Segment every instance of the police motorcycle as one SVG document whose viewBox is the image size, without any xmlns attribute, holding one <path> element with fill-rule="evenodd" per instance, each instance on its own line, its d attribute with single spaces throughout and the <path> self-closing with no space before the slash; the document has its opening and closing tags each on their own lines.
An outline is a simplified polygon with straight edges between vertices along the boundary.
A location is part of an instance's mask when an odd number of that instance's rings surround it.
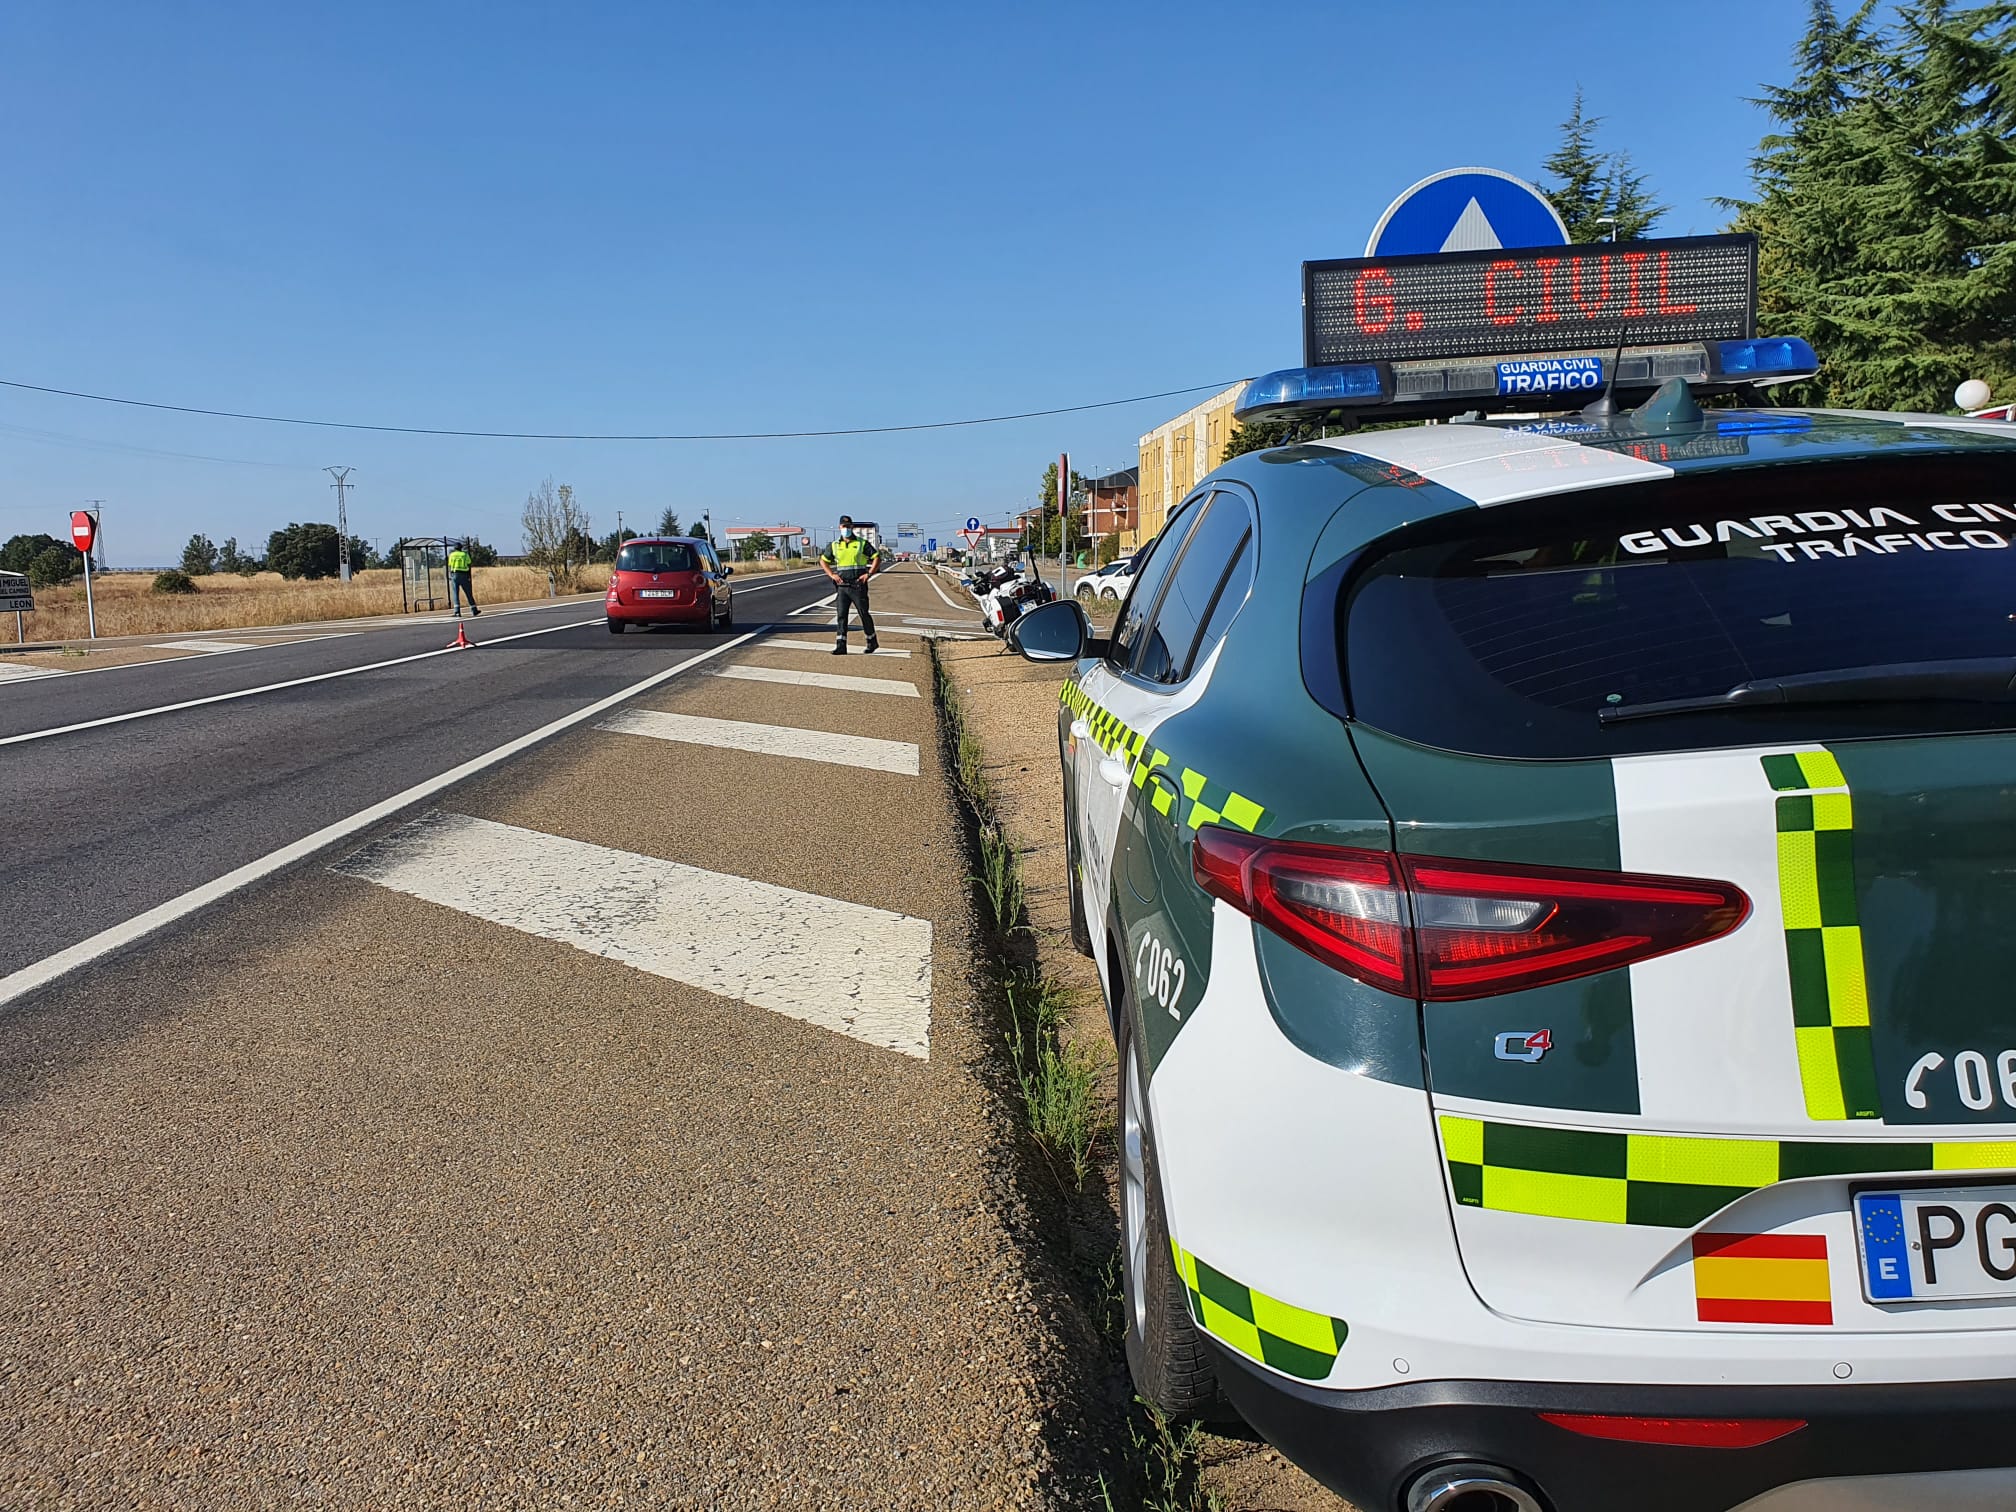
<svg viewBox="0 0 2016 1512">
<path fill-rule="evenodd" d="M 1005 637 L 1009 628 L 1030 610 L 1055 599 L 1055 592 L 1041 577 L 1033 559 L 1026 569 L 1010 564 L 996 569 L 987 575 L 978 594 L 984 627 L 992 634 Z"/>
</svg>

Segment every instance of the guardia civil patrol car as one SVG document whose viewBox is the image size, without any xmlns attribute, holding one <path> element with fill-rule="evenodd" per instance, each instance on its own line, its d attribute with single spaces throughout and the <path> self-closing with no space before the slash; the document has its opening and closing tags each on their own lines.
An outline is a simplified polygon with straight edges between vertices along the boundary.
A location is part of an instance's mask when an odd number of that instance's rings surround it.
<svg viewBox="0 0 2016 1512">
<path fill-rule="evenodd" d="M 1170 1412 L 1210 1416 L 1223 1403 L 1365 1512 L 1669 1512 L 2016 1507 L 2016 541 L 2016 437 L 2004 423 L 1945 417 L 1700 406 L 1700 396 L 1812 372 L 1803 342 L 1754 340 L 1591 352 L 1607 396 L 1554 417 L 1507 418 L 1465 390 L 1480 359 L 1452 360 L 1438 385 L 1398 362 L 1288 370 L 1247 388 L 1243 417 L 1319 414 L 1339 426 L 1426 409 L 1450 422 L 1344 433 L 1233 459 L 1170 512 L 1107 638 L 1069 600 L 1036 610 L 1019 629 L 1023 654 L 1074 663 L 1059 709 L 1075 936 L 1104 981 L 1119 1050 L 1128 1356 L 1141 1394 Z"/>
</svg>

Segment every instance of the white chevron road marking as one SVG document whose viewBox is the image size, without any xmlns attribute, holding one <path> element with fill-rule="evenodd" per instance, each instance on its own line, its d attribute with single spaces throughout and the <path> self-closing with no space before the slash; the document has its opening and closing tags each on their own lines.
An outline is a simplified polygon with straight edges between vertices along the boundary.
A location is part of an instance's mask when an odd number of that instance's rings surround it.
<svg viewBox="0 0 2016 1512">
<path fill-rule="evenodd" d="M 932 925 L 926 920 L 478 818 L 437 812 L 407 824 L 333 866 L 334 871 L 860 1040 L 907 1056 L 929 1059 Z"/>
<path fill-rule="evenodd" d="M 919 752 L 916 744 L 788 727 L 629 708 L 602 722 L 597 728 L 611 732 L 714 747 L 844 765 L 911 776 L 919 773 Z"/>
<path fill-rule="evenodd" d="M 804 686 L 839 691 L 915 698 L 920 696 L 917 689 L 907 681 L 736 665 L 729 665 L 716 670 L 714 676 L 779 684 Z"/>
</svg>

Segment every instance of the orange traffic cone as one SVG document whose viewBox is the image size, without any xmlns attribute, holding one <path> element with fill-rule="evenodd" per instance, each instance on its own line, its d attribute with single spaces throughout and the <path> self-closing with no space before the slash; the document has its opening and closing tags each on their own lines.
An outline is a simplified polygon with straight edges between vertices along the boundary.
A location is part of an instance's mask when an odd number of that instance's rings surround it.
<svg viewBox="0 0 2016 1512">
<path fill-rule="evenodd" d="M 475 649 L 477 645 L 467 639 L 464 626 L 458 620 L 456 639 L 448 645 L 448 649 Z"/>
</svg>

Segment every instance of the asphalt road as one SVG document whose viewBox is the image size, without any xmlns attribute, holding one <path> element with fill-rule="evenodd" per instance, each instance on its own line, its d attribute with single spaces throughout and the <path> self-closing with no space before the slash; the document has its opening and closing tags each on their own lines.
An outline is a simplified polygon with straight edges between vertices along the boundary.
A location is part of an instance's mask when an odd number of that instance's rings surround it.
<svg viewBox="0 0 2016 1512">
<path fill-rule="evenodd" d="M 758 639 L 609 637 L 599 624 L 0 749 L 80 846 L 12 857 L 1 909 L 59 941 L 337 815 L 364 816 L 337 841 L 0 1009 L 0 1508 L 548 1512 L 555 1508 L 1041 1510 L 1098 1504 L 1097 1476 L 1117 1484 L 1123 1444 L 1089 1439 L 1078 1393 L 1120 1388 L 1079 1368 L 1097 1337 L 1045 1262 L 1014 1162 L 998 1023 L 975 988 L 974 922 L 922 637 L 950 614 L 920 574 L 897 572 L 875 598 L 884 655 L 831 659 L 823 612 Z M 574 713 L 572 726 L 389 814 L 362 805 Z M 819 579 L 738 594 L 737 620 L 773 617 L 826 596 Z M 161 674 L 257 685 L 250 652 Z M 568 623 L 565 609 L 478 623 L 485 636 Z M 402 646 L 381 640 L 299 653 L 366 664 Z M 63 775 L 109 765 L 96 794 Z M 78 917 L 43 902 L 60 882 Z M 698 654 L 686 672 L 628 691 Z"/>
<path fill-rule="evenodd" d="M 321 640 L 0 686 L 0 784 L 13 822 L 0 846 L 0 980 L 29 965 L 725 641 L 826 596 L 831 585 L 812 572 L 736 584 L 736 630 L 712 635 L 671 628 L 611 637 L 594 599 L 468 621 L 480 650 L 439 655 L 451 631 L 437 619 Z M 65 728 L 236 692 L 244 696 L 81 729 Z M 252 690 L 320 676 L 324 679 L 257 693 Z"/>
</svg>

